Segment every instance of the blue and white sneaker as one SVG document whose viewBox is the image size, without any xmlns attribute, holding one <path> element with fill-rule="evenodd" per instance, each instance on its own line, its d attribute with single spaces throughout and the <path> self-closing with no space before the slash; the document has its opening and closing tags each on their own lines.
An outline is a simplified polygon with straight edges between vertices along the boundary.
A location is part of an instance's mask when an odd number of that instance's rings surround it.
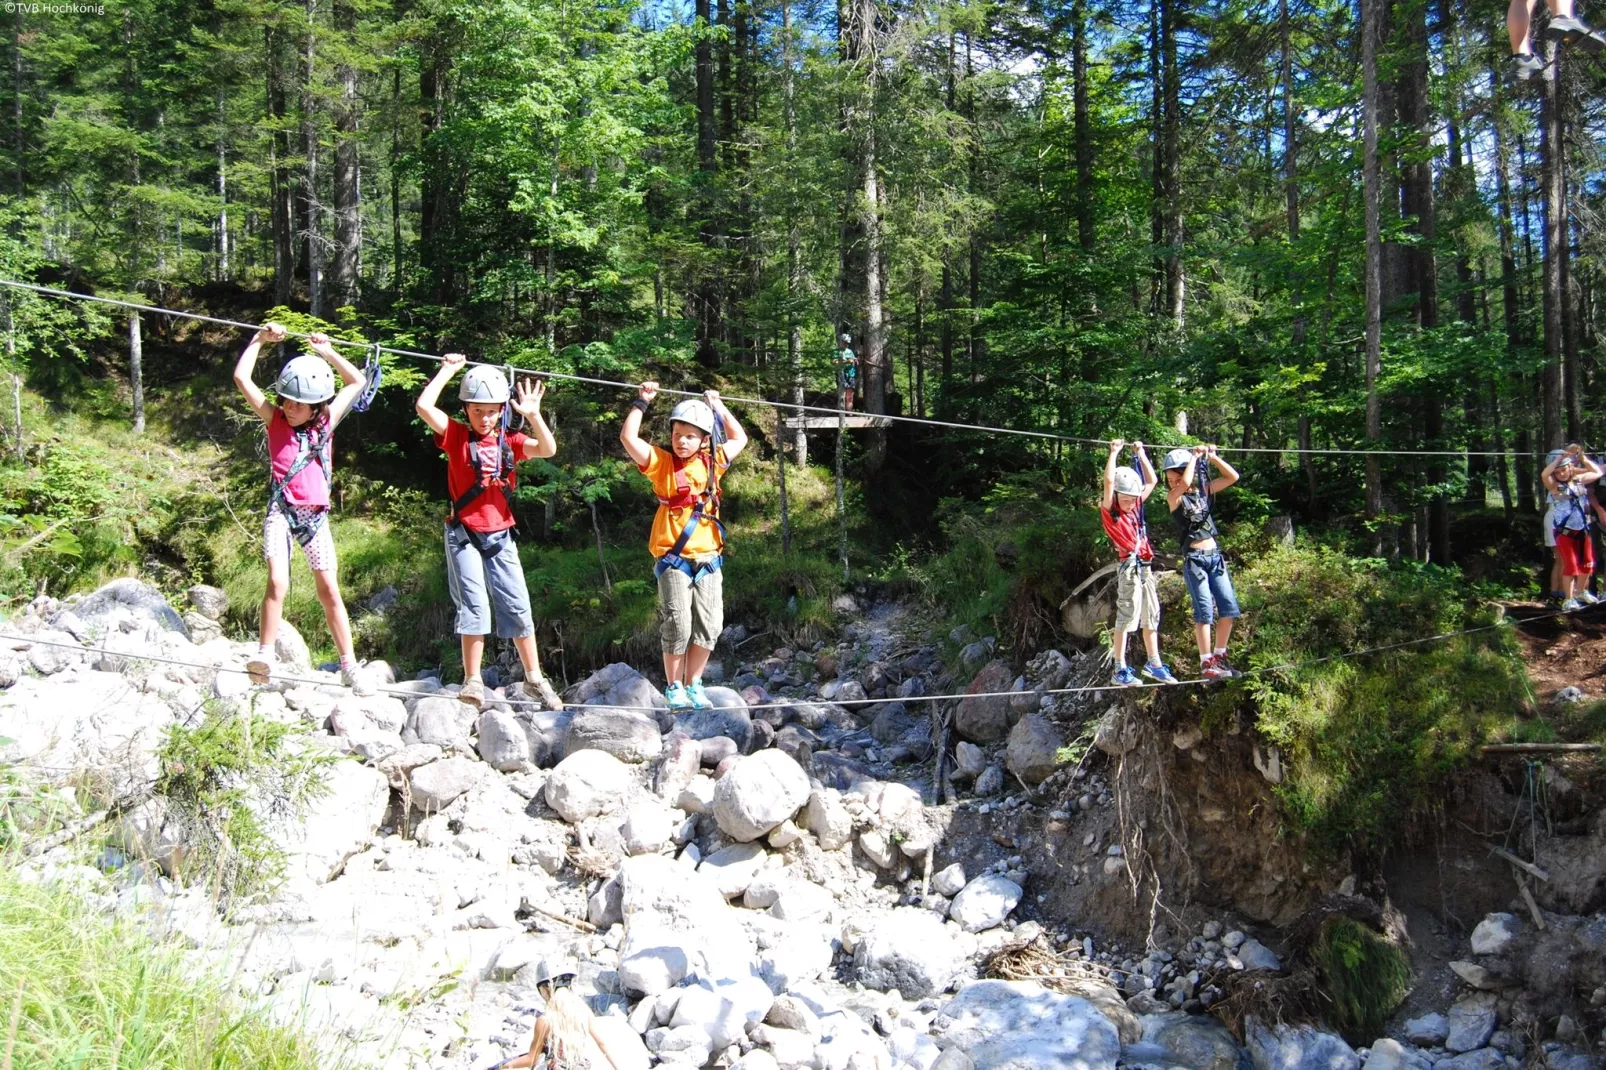
<svg viewBox="0 0 1606 1070">
<path fill-rule="evenodd" d="M 677 681 L 669 684 L 665 691 L 665 697 L 669 711 L 680 711 L 692 708 L 693 704 L 685 686 Z"/>
<path fill-rule="evenodd" d="M 1166 665 L 1162 663 L 1145 664 L 1142 672 L 1143 676 L 1162 684 L 1174 684 L 1180 682 Z"/>
<path fill-rule="evenodd" d="M 705 710 L 714 708 L 705 691 L 701 679 L 699 678 L 693 680 L 687 689 L 687 696 L 691 706 L 695 710 Z"/>
<path fill-rule="evenodd" d="M 1139 686 L 1141 682 L 1135 672 L 1129 666 L 1119 666 L 1111 677 L 1111 681 L 1113 685 L 1125 687 L 1130 686 Z"/>
</svg>

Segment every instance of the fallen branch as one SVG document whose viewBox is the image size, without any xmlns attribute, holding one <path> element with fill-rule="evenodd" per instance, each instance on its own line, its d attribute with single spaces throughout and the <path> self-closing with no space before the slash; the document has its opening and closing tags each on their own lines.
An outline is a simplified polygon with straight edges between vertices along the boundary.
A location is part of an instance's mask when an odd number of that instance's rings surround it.
<svg viewBox="0 0 1606 1070">
<path fill-rule="evenodd" d="M 1097 580 L 1106 575 L 1112 574 L 1118 569 L 1120 562 L 1116 561 L 1108 564 L 1098 569 L 1087 577 L 1071 591 L 1061 603 L 1059 608 L 1062 610 L 1085 589 Z"/>
<path fill-rule="evenodd" d="M 528 910 L 548 918 L 571 926 L 583 932 L 594 934 L 600 931 L 597 927 L 586 921 L 574 918 L 559 912 L 552 911 L 540 906 L 526 904 Z"/>
<path fill-rule="evenodd" d="M 24 857 L 36 857 L 68 842 L 123 814 L 149 797 L 148 791 L 117 802 L 104 810 L 97 811 L 54 832 L 28 843 L 23 849 Z"/>
<path fill-rule="evenodd" d="M 1570 753 L 1590 753 L 1599 752 L 1602 748 L 1601 744 L 1595 743 L 1511 743 L 1484 745 L 1481 749 L 1484 754 Z"/>
<path fill-rule="evenodd" d="M 1547 871 L 1531 863 L 1525 861 L 1501 847 L 1493 847 L 1492 851 L 1495 855 L 1544 882 L 1549 883 L 1551 878 Z"/>
<path fill-rule="evenodd" d="M 1530 891 L 1525 880 L 1519 872 L 1512 875 L 1518 886 L 1520 894 L 1531 915 L 1536 927 L 1543 932 L 1547 927 L 1539 908 Z"/>
</svg>

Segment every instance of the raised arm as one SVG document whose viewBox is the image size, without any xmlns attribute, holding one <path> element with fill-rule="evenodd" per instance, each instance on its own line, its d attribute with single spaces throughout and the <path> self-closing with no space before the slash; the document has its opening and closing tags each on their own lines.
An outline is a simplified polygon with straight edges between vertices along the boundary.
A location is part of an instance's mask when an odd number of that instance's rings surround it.
<svg viewBox="0 0 1606 1070">
<path fill-rule="evenodd" d="M 658 392 L 658 382 L 648 381 L 641 384 L 639 395 L 626 414 L 620 433 L 620 440 L 628 456 L 638 467 L 644 469 L 652 462 L 654 448 L 640 436 L 640 427 L 648 407 Z"/>
<path fill-rule="evenodd" d="M 1594 459 L 1580 450 L 1578 455 L 1579 463 L 1585 469 L 1578 478 L 1580 482 L 1591 483 L 1600 480 L 1606 473 Z"/>
<path fill-rule="evenodd" d="M 1135 455 L 1144 483 L 1142 493 L 1142 499 L 1146 502 L 1157 486 L 1158 478 L 1156 473 L 1141 441 L 1134 441 L 1133 446 Z"/>
<path fill-rule="evenodd" d="M 544 1015 L 536 1020 L 530 1049 L 527 1053 L 501 1062 L 490 1070 L 498 1070 L 534 1067 L 540 1060 L 545 1049 L 549 1026 Z"/>
<path fill-rule="evenodd" d="M 239 357 L 233 376 L 236 385 L 252 409 L 265 424 L 271 420 L 276 407 L 253 381 L 254 367 L 263 345 L 276 345 L 284 341 L 286 334 L 285 329 L 276 323 L 268 323 L 259 328 Z"/>
<path fill-rule="evenodd" d="M 466 364 L 466 357 L 459 353 L 450 353 L 443 357 L 442 366 L 424 388 L 415 405 L 415 411 L 434 434 L 444 436 L 450 423 L 450 418 L 447 413 L 438 407 L 439 396 L 446 385 Z"/>
<path fill-rule="evenodd" d="M 1218 454 L 1216 445 L 1206 446 L 1206 454 L 1211 462 L 1220 474 L 1209 482 L 1208 487 L 1209 493 L 1213 495 L 1235 484 L 1240 477 L 1238 472 Z"/>
<path fill-rule="evenodd" d="M 1183 474 L 1181 482 L 1173 486 L 1168 486 L 1167 498 L 1168 508 L 1172 511 L 1176 510 L 1182 497 L 1192 491 L 1196 477 L 1197 463 L 1197 458 L 1205 453 L 1205 446 L 1196 446 L 1191 449 L 1196 460 L 1182 470 Z"/>
<path fill-rule="evenodd" d="M 1553 473 L 1563 460 L 1570 460 L 1569 455 L 1565 451 L 1545 465 L 1541 475 L 1542 484 L 1549 490 L 1553 492 L 1559 490 L 1559 485 L 1554 478 Z"/>
<path fill-rule="evenodd" d="M 524 444 L 522 459 L 526 460 L 552 457 L 558 451 L 554 434 L 544 419 L 540 405 L 546 391 L 545 380 L 520 379 L 517 384 L 517 399 L 513 407 L 524 419 L 533 432 Z"/>
<path fill-rule="evenodd" d="M 744 451 L 749 441 L 747 434 L 731 412 L 724 404 L 717 391 L 710 390 L 705 393 L 706 401 L 723 422 L 726 438 L 722 448 L 727 464 L 733 462 L 740 453 Z"/>
<path fill-rule="evenodd" d="M 344 384 L 342 388 L 330 402 L 329 414 L 332 425 L 338 425 L 348 413 L 366 385 L 366 379 L 362 371 L 335 349 L 327 335 L 313 332 L 307 339 L 312 352 L 331 364 L 340 375 Z"/>
<path fill-rule="evenodd" d="M 1101 501 L 1101 508 L 1106 511 L 1110 509 L 1114 500 L 1114 479 L 1120 453 L 1125 444 L 1124 440 L 1116 439 L 1110 442 L 1108 455 L 1105 463 Z"/>
</svg>

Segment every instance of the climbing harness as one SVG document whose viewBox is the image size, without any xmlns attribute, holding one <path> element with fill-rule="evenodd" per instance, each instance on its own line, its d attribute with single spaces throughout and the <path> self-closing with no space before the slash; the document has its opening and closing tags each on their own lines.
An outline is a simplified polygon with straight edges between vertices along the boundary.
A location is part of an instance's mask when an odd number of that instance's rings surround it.
<svg viewBox="0 0 1606 1070">
<path fill-rule="evenodd" d="M 358 413 L 366 412 L 373 402 L 382 383 L 383 371 L 380 360 L 381 346 L 376 342 L 370 347 L 363 371 L 365 386 L 351 406 L 351 411 Z"/>
<path fill-rule="evenodd" d="M 332 468 L 332 438 L 327 417 L 322 417 L 312 425 L 291 429 L 297 448 L 296 455 L 284 478 L 270 480 L 269 509 L 277 506 L 295 538 L 305 549 L 317 535 L 327 517 L 327 509 L 320 509 L 306 515 L 294 508 L 286 499 L 285 492 L 290 482 L 310 464 L 317 463 L 328 481 Z"/>
<path fill-rule="evenodd" d="M 495 445 L 496 469 L 494 477 L 486 473 L 485 438 L 471 438 L 468 443 L 470 465 L 481 477 L 453 501 L 447 525 L 460 527 L 483 557 L 490 557 L 500 552 L 505 542 L 492 549 L 488 547 L 485 534 L 475 531 L 462 522 L 462 512 L 481 496 L 494 487 L 508 500 L 508 492 L 516 485 L 516 464 L 511 447 L 507 440 L 511 405 L 504 399 Z M 495 387 L 483 375 L 473 386 L 473 392 L 488 391 L 495 394 Z M 470 393 L 470 385 L 466 380 L 459 394 Z M 508 377 L 502 384 L 502 393 L 506 395 Z M 508 531 L 516 531 L 516 526 Z"/>
<path fill-rule="evenodd" d="M 701 494 L 693 494 L 685 469 L 686 462 L 674 457 L 675 496 L 669 498 L 659 497 L 659 505 L 672 510 L 691 508 L 691 513 L 671 549 L 660 558 L 655 566 L 655 578 L 671 568 L 686 574 L 695 585 L 703 575 L 719 571 L 722 566 L 722 554 L 700 563 L 687 559 L 683 553 L 698 526 L 706 519 L 716 527 L 720 548 L 724 546 L 726 532 L 720 517 L 720 494 L 718 464 L 719 451 L 725 442 L 724 420 L 716 411 L 713 415 L 709 449 L 702 451 L 708 482 Z"/>
</svg>

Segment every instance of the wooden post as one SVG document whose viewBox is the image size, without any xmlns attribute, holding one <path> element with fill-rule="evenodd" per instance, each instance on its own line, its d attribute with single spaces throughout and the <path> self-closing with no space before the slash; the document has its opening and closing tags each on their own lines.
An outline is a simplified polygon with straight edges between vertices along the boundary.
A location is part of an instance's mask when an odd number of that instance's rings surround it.
<svg viewBox="0 0 1606 1070">
<path fill-rule="evenodd" d="M 835 477 L 836 505 L 839 523 L 839 554 L 845 585 L 850 579 L 848 548 L 847 522 L 845 511 L 844 476 L 845 415 L 840 408 L 842 401 L 839 393 L 839 410 L 836 442 Z"/>
<path fill-rule="evenodd" d="M 133 412 L 133 429 L 136 434 L 142 434 L 145 429 L 145 418 L 142 375 L 142 356 L 141 312 L 134 310 L 129 317 L 129 365 Z"/>
</svg>

